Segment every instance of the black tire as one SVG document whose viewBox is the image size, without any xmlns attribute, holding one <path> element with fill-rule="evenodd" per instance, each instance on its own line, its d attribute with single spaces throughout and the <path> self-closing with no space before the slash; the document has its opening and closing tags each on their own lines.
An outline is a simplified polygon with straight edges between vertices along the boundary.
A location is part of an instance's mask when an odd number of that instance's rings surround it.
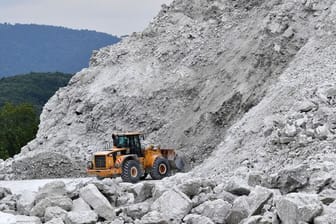
<svg viewBox="0 0 336 224">
<path fill-rule="evenodd" d="M 106 178 L 104 177 L 96 176 L 96 177 L 98 180 L 102 180 Z"/>
<path fill-rule="evenodd" d="M 140 180 L 145 180 L 147 178 L 148 174 L 149 173 L 144 173 L 143 176 L 140 177 Z"/>
<path fill-rule="evenodd" d="M 141 173 L 140 165 L 138 161 L 132 160 L 128 160 L 126 161 L 125 161 L 122 168 L 122 172 L 121 177 L 124 182 L 136 183 L 139 181 L 142 174 Z"/>
<path fill-rule="evenodd" d="M 171 175 L 171 169 L 168 160 L 164 158 L 160 157 L 159 157 L 155 159 L 152 169 L 150 173 L 151 177 L 155 180 L 159 180 L 165 177 L 167 177 Z"/>
</svg>

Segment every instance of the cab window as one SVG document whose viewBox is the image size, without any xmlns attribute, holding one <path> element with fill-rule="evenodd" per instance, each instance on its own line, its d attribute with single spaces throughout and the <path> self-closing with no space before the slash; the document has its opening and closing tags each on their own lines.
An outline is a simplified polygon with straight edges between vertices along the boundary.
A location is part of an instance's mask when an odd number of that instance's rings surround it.
<svg viewBox="0 0 336 224">
<path fill-rule="evenodd" d="M 125 136 L 119 136 L 115 139 L 116 141 L 114 143 L 115 146 L 119 148 L 125 148 L 129 147 L 129 139 Z"/>
</svg>

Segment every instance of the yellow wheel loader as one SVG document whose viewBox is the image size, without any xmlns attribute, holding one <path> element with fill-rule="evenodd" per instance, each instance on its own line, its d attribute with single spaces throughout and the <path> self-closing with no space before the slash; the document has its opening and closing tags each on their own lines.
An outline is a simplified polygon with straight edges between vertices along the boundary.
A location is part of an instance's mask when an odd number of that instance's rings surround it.
<svg viewBox="0 0 336 224">
<path fill-rule="evenodd" d="M 87 173 L 91 175 L 95 175 L 99 178 L 115 177 L 120 176 L 124 182 L 128 182 L 135 183 L 142 179 L 146 178 L 149 173 L 154 181 L 171 175 L 171 170 L 174 169 L 181 172 L 184 168 L 185 164 L 184 158 L 177 155 L 174 149 L 167 149 L 155 148 L 151 145 L 145 148 L 142 148 L 141 143 L 141 139 L 144 139 L 144 135 L 139 132 L 133 132 L 129 133 L 118 133 L 112 134 L 113 144 L 113 148 L 110 150 L 98 152 L 94 153 L 92 161 L 87 162 Z"/>
</svg>

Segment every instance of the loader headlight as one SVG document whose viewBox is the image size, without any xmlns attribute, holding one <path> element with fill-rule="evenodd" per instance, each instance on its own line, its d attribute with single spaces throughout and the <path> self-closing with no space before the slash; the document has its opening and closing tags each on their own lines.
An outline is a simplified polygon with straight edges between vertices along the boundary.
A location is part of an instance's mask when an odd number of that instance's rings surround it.
<svg viewBox="0 0 336 224">
<path fill-rule="evenodd" d="M 87 168 L 89 169 L 93 169 L 93 164 L 90 160 L 88 163 L 87 161 Z"/>
</svg>

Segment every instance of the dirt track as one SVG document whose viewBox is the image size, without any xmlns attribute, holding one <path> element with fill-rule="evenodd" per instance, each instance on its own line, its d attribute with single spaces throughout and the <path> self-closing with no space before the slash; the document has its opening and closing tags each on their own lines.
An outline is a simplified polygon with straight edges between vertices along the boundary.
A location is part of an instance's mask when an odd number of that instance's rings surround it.
<svg viewBox="0 0 336 224">
<path fill-rule="evenodd" d="M 93 177 L 89 177 L 87 178 L 72 178 L 52 179 L 44 179 L 26 180 L 6 181 L 0 181 L 0 187 L 4 187 L 9 188 L 12 192 L 14 194 L 21 194 L 26 191 L 33 192 L 37 192 L 39 187 L 41 187 L 47 183 L 57 180 L 60 180 L 64 182 L 68 187 L 74 186 L 80 182 L 87 182 L 95 178 Z"/>
</svg>

